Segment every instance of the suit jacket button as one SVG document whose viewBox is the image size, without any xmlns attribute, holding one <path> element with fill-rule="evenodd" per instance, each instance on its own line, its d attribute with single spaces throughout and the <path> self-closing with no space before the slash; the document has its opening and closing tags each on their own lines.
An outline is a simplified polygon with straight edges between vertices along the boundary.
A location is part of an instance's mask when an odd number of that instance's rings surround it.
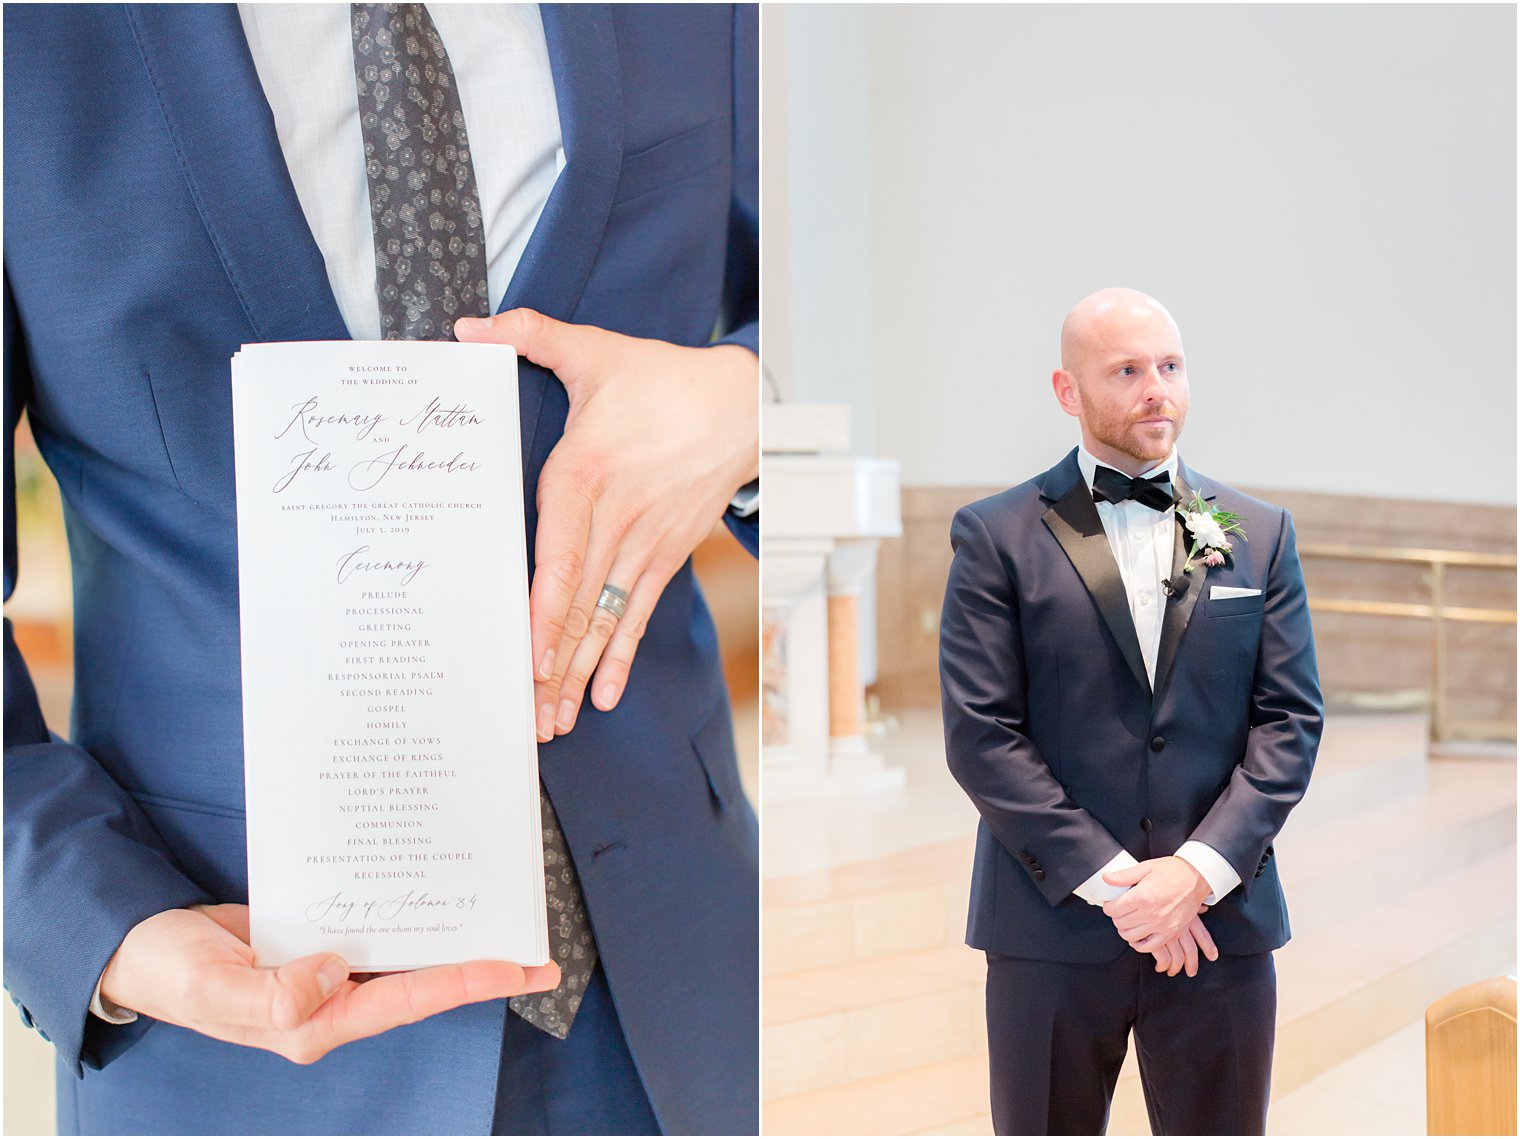
<svg viewBox="0 0 1520 1139">
<path fill-rule="evenodd" d="M 1140 819 L 1140 825 L 1143 832 L 1150 832 L 1152 829 L 1152 821 L 1147 817 Z"/>
<path fill-rule="evenodd" d="M 1041 869 L 1036 868 L 1031 871 L 1032 876 L 1035 880 L 1040 881 L 1044 880 L 1047 874 Z"/>
<path fill-rule="evenodd" d="M 1150 748 L 1152 752 L 1158 752 L 1162 751 L 1166 744 L 1166 740 L 1159 735 L 1152 738 L 1150 742 Z"/>
</svg>

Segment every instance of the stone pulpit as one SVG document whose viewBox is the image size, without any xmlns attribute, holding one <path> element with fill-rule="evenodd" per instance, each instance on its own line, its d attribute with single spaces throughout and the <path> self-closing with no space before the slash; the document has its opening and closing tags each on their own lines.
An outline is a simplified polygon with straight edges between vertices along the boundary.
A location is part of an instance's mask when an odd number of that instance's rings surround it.
<svg viewBox="0 0 1520 1139">
<path fill-rule="evenodd" d="M 879 539 L 901 534 L 898 462 L 850 454 L 849 410 L 846 406 L 778 403 L 764 405 L 762 473 L 762 622 L 763 626 L 762 761 L 764 799 L 773 802 L 838 795 L 854 796 L 903 786 L 902 769 L 888 768 L 866 739 L 863 692 L 875 671 L 874 584 Z"/>
</svg>

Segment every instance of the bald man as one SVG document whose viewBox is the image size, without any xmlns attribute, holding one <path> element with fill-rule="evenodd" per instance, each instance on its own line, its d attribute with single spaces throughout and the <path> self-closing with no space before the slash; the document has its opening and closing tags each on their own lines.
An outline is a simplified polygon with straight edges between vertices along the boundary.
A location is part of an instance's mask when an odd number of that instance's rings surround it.
<svg viewBox="0 0 1520 1139">
<path fill-rule="evenodd" d="M 1272 954 L 1290 935 L 1271 843 L 1307 787 L 1322 729 L 1322 707 L 1303 580 L 1288 512 L 1210 479 L 1181 463 L 1176 447 L 1190 403 L 1180 330 L 1160 302 L 1130 289 L 1106 289 L 1079 302 L 1065 320 L 1053 390 L 1063 410 L 1080 423 L 1081 444 L 1052 469 L 1018 486 L 960 509 L 952 525 L 953 560 L 942 614 L 940 648 L 943 712 L 949 768 L 980 811 L 967 941 L 988 956 L 987 1007 L 993 1115 L 997 1134 L 1101 1134 L 1132 1029 L 1152 1128 L 1156 1134 L 1265 1134 L 1276 999 Z"/>
</svg>

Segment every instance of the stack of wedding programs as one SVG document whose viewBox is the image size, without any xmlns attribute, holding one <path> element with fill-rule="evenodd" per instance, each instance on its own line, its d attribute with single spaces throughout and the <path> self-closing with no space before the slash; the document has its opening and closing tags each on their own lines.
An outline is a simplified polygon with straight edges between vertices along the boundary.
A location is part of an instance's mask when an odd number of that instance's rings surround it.
<svg viewBox="0 0 1520 1139">
<path fill-rule="evenodd" d="M 533 703 L 516 354 L 510 346 L 444 343 L 345 342 L 246 344 L 232 359 L 249 881 L 253 945 L 260 965 L 273 966 L 319 950 L 341 954 L 355 971 L 388 971 L 485 958 L 543 965 L 548 959 Z"/>
</svg>

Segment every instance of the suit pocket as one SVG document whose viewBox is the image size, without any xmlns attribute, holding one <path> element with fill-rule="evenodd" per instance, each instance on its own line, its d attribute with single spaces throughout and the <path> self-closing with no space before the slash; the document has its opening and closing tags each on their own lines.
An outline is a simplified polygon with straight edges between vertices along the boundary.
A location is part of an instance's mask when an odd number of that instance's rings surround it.
<svg viewBox="0 0 1520 1139">
<path fill-rule="evenodd" d="M 726 703 L 721 697 L 714 709 L 690 734 L 691 745 L 697 760 L 704 772 L 714 804 L 720 810 L 730 809 L 742 794 L 731 722 Z"/>
<path fill-rule="evenodd" d="M 621 204 L 716 166 L 729 156 L 730 129 L 728 117 L 720 117 L 694 127 L 623 158 L 615 204 Z"/>
<path fill-rule="evenodd" d="M 1265 597 L 1263 593 L 1249 596 L 1222 598 L 1210 598 L 1205 601 L 1205 612 L 1207 617 L 1228 617 L 1263 613 Z"/>
<path fill-rule="evenodd" d="M 234 460 L 231 425 L 231 386 L 224 367 L 220 375 L 208 374 L 204 367 L 205 357 L 189 351 L 176 355 L 171 347 L 166 347 L 155 368 L 143 370 L 168 468 L 179 491 L 195 503 L 225 514 L 229 523 L 235 511 Z"/>
<path fill-rule="evenodd" d="M 165 796 L 140 793 L 134 796 L 164 840 L 187 875 L 219 902 L 247 903 L 246 829 L 243 812 L 235 809 L 197 803 Z"/>
</svg>

